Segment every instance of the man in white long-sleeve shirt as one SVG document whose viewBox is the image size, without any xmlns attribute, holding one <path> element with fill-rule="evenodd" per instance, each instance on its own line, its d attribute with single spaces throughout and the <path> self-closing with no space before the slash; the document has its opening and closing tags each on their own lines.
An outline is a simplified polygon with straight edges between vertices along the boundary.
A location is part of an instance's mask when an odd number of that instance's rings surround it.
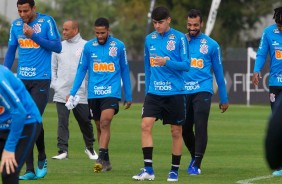
<svg viewBox="0 0 282 184">
<path fill-rule="evenodd" d="M 56 104 L 57 111 L 58 117 L 58 128 L 57 147 L 59 148 L 58 155 L 51 158 L 55 159 L 64 159 L 68 158 L 68 147 L 69 131 L 68 127 L 69 123 L 69 118 L 70 110 L 65 106 L 66 102 L 66 94 L 68 94 L 73 83 L 75 76 L 80 56 L 83 48 L 86 42 L 81 36 L 79 32 L 79 26 L 77 21 L 73 20 L 69 20 L 64 22 L 63 27 L 63 34 L 64 40 L 62 43 L 62 52 L 58 54 L 53 52 L 52 61 L 52 75 L 51 88 L 53 88 L 55 93 L 53 100 Z M 96 160 L 98 156 L 93 148 L 94 140 L 93 126 L 92 126 L 89 114 L 89 109 L 87 99 L 87 84 L 84 79 L 83 83 L 78 91 L 77 96 L 79 96 L 79 102 L 77 106 L 72 110 L 81 130 L 85 144 L 85 152 L 89 157 L 91 159 Z"/>
</svg>

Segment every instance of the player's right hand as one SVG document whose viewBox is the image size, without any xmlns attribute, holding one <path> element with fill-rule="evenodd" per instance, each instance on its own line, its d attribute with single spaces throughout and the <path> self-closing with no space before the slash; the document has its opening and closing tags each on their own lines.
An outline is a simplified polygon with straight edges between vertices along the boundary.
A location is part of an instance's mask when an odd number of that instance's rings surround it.
<svg viewBox="0 0 282 184">
<path fill-rule="evenodd" d="M 125 110 L 130 108 L 130 107 L 132 103 L 133 102 L 127 102 L 125 101 L 123 105 L 126 107 L 124 108 Z"/>
<path fill-rule="evenodd" d="M 65 105 L 69 111 L 70 110 L 71 110 L 75 107 L 74 102 L 74 97 L 73 96 L 69 96 L 69 97 Z"/>
<path fill-rule="evenodd" d="M 230 104 L 226 103 L 224 104 L 219 104 L 219 108 L 221 111 L 221 113 L 223 113 L 228 109 L 229 105 Z"/>
<path fill-rule="evenodd" d="M 15 158 L 15 154 L 14 152 L 10 152 L 5 150 L 3 150 L 1 161 L 0 168 L 0 173 L 1 173 L 5 170 L 7 174 L 15 173 L 16 169 L 18 166 Z"/>
<path fill-rule="evenodd" d="M 23 30 L 24 35 L 25 35 L 30 38 L 31 37 L 33 33 L 33 29 L 26 23 L 24 23 Z"/>
<path fill-rule="evenodd" d="M 258 72 L 254 72 L 253 74 L 252 81 L 253 85 L 257 86 L 259 82 L 259 73 Z"/>
</svg>

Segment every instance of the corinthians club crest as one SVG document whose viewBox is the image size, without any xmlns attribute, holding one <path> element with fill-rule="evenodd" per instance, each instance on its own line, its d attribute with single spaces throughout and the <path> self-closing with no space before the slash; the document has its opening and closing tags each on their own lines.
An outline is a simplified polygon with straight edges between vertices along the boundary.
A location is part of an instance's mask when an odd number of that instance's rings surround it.
<svg viewBox="0 0 282 184">
<path fill-rule="evenodd" d="M 109 50 L 109 56 L 113 56 L 111 57 L 117 56 L 117 47 L 110 47 Z"/>
</svg>

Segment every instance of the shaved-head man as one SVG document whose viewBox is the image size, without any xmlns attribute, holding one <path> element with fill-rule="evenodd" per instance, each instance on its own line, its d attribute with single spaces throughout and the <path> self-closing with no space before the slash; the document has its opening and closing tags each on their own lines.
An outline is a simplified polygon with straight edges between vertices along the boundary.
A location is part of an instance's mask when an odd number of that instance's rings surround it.
<svg viewBox="0 0 282 184">
<path fill-rule="evenodd" d="M 52 61 L 52 75 L 51 88 L 53 88 L 55 93 L 53 99 L 56 104 L 57 111 L 58 117 L 58 135 L 57 140 L 58 154 L 51 158 L 60 160 L 68 158 L 68 150 L 69 128 L 68 130 L 70 110 L 66 105 L 66 98 L 72 86 L 75 76 L 81 53 L 86 42 L 81 36 L 79 32 L 79 25 L 77 21 L 73 20 L 68 20 L 64 22 L 62 34 L 64 39 L 62 42 L 62 52 L 58 54 L 53 52 Z M 96 160 L 98 157 L 93 147 L 94 141 L 93 127 L 91 123 L 87 99 L 87 90 L 85 80 L 84 80 L 77 94 L 77 103 L 76 107 L 72 109 L 74 115 L 79 125 L 81 132 L 82 132 L 85 145 L 85 152 L 90 159 Z"/>
</svg>

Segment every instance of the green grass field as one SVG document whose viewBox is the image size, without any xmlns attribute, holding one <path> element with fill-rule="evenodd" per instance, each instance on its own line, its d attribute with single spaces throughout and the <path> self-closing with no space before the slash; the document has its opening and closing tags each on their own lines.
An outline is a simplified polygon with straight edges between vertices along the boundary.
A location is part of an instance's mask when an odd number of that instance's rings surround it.
<svg viewBox="0 0 282 184">
<path fill-rule="evenodd" d="M 222 114 L 218 109 L 217 104 L 213 104 L 210 116 L 209 127 L 209 140 L 205 156 L 202 165 L 202 174 L 199 176 L 191 176 L 186 173 L 187 164 L 191 161 L 187 149 L 183 147 L 183 153 L 179 175 L 179 183 L 198 184 L 222 184 L 241 183 L 245 184 L 250 183 L 256 184 L 269 183 L 274 184 L 282 183 L 282 177 L 271 177 L 271 171 L 268 167 L 264 158 L 264 150 L 263 144 L 267 122 L 270 111 L 270 106 L 255 106 L 247 107 L 243 105 L 231 105 L 227 112 Z M 70 123 L 69 160 L 52 160 L 51 157 L 57 154 L 56 140 L 57 136 L 57 118 L 55 104 L 48 104 L 43 117 L 45 133 L 45 140 L 48 159 L 48 173 L 45 178 L 35 181 L 22 181 L 19 183 L 34 184 L 87 184 L 91 183 L 100 184 L 108 183 L 119 184 L 129 184 L 138 182 L 131 180 L 132 176 L 138 173 L 143 166 L 143 158 L 141 150 L 140 130 L 141 114 L 141 104 L 133 104 L 129 110 L 123 110 L 121 105 L 120 113 L 114 118 L 112 123 L 110 147 L 110 158 L 113 166 L 113 170 L 105 173 L 93 173 L 93 169 L 94 161 L 89 160 L 84 151 L 84 145 L 78 125 L 73 116 L 71 116 Z M 166 183 L 167 175 L 170 169 L 171 157 L 171 139 L 169 126 L 163 126 L 159 120 L 153 129 L 154 147 L 153 163 L 156 177 L 155 181 L 146 181 L 137 183 Z M 95 141 L 95 150 L 98 151 L 98 145 Z M 22 172 L 26 169 L 24 165 Z"/>
</svg>

